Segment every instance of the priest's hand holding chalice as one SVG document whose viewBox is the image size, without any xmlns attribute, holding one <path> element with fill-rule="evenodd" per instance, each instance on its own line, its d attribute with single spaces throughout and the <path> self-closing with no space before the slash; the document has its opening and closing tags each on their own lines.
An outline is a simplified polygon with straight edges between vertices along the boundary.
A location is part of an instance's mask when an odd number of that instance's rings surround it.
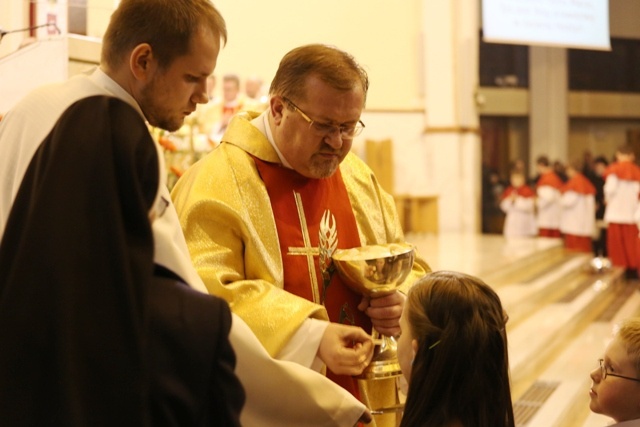
<svg viewBox="0 0 640 427">
<path fill-rule="evenodd" d="M 347 286 L 372 300 L 396 292 L 396 288 L 405 280 L 411 271 L 415 256 L 415 251 L 413 246 L 403 243 L 390 243 L 392 244 L 375 245 L 336 250 L 332 256 L 333 264 Z M 373 358 L 369 365 L 358 378 L 362 380 L 378 380 L 399 377 L 401 372 L 397 357 L 397 345 L 394 337 L 381 335 L 374 329 L 372 333 L 375 346 Z M 378 409 L 384 412 L 389 412 L 385 409 L 396 410 L 399 406 L 392 408 L 370 408 L 374 410 Z"/>
</svg>

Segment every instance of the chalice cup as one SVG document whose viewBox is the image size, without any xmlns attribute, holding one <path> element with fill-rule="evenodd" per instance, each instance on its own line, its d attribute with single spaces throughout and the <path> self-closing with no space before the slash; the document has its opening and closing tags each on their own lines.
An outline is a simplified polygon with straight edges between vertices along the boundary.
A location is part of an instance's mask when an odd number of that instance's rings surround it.
<svg viewBox="0 0 640 427">
<path fill-rule="evenodd" d="M 385 296 L 395 292 L 396 288 L 405 280 L 412 268 L 415 256 L 415 250 L 413 246 L 405 243 L 394 243 L 390 244 L 364 246 L 348 249 L 337 249 L 332 256 L 333 264 L 346 285 L 355 291 L 372 299 Z M 372 361 L 357 378 L 362 379 L 379 379 L 399 376 L 401 371 L 397 356 L 397 343 L 393 337 L 382 336 L 373 328 L 372 335 L 375 346 Z"/>
</svg>

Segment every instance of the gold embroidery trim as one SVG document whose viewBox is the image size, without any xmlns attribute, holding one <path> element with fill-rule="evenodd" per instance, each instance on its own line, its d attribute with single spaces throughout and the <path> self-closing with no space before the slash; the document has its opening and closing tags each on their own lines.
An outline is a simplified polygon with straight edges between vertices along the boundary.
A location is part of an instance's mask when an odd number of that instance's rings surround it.
<svg viewBox="0 0 640 427">
<path fill-rule="evenodd" d="M 294 197 L 298 214 L 304 243 L 304 247 L 300 248 L 292 247 L 288 247 L 288 255 L 301 255 L 306 256 L 307 260 L 309 274 L 309 278 L 312 288 L 313 302 L 319 304 L 320 302 L 318 279 L 317 279 L 313 257 L 319 255 L 319 249 L 311 246 L 309 234 L 306 219 L 300 194 L 294 191 Z"/>
</svg>

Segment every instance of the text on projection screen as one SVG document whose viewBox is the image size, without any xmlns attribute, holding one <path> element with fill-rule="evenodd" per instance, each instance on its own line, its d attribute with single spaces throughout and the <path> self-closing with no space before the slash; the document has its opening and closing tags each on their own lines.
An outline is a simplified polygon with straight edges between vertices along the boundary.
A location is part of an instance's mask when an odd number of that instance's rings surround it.
<svg viewBox="0 0 640 427">
<path fill-rule="evenodd" d="M 487 42 L 514 44 L 539 45 L 602 50 L 610 50 L 608 0 L 483 0 L 482 6 L 483 28 L 483 39 Z"/>
</svg>

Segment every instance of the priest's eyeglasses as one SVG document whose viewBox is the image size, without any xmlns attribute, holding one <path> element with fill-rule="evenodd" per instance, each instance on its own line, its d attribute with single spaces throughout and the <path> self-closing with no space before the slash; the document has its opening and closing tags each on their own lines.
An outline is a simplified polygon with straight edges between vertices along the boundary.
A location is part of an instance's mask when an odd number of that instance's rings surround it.
<svg viewBox="0 0 640 427">
<path fill-rule="evenodd" d="M 308 124 L 310 129 L 320 136 L 334 135 L 337 130 L 342 138 L 346 139 L 350 139 L 360 134 L 366 125 L 361 121 L 353 125 L 336 125 L 317 122 L 313 120 L 289 99 L 283 96 L 283 100 L 287 102 L 295 111 L 299 113 Z"/>
<path fill-rule="evenodd" d="M 608 376 L 621 378 L 637 382 L 640 382 L 640 379 L 631 377 L 624 376 L 608 372 L 603 359 L 598 359 L 600 371 L 601 373 L 601 379 L 604 380 Z"/>
</svg>

